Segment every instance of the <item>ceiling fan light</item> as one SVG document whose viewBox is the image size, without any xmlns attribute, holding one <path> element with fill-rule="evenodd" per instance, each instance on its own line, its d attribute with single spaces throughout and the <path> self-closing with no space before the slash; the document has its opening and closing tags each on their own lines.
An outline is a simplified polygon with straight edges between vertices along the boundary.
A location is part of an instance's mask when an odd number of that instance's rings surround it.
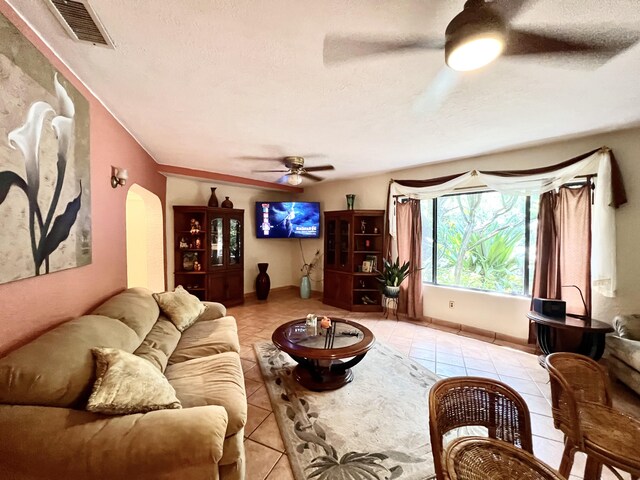
<svg viewBox="0 0 640 480">
<path fill-rule="evenodd" d="M 487 65 L 497 59 L 501 55 L 505 45 L 503 39 L 498 36 L 488 36 L 471 39 L 459 45 L 446 55 L 446 62 L 448 66 L 457 71 L 469 71 L 478 69 Z"/>
<path fill-rule="evenodd" d="M 302 178 L 300 174 L 296 173 L 293 173 L 288 176 L 287 181 L 288 184 L 295 186 L 299 185 L 302 181 Z"/>
<path fill-rule="evenodd" d="M 501 16 L 482 0 L 469 0 L 465 5 L 464 10 L 453 19 L 447 27 L 445 34 L 446 39 L 445 48 L 445 61 L 450 68 L 460 71 L 468 71 L 480 68 L 490 63 L 499 57 L 504 49 L 506 41 L 506 26 Z"/>
</svg>

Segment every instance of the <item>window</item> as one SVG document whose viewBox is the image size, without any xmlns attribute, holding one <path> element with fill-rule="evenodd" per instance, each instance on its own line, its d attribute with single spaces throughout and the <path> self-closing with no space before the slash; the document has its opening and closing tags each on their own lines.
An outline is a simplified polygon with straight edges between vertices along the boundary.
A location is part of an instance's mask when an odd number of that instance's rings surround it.
<svg viewBox="0 0 640 480">
<path fill-rule="evenodd" d="M 521 295 L 530 293 L 534 258 L 538 197 L 526 197 L 505 195 L 497 192 L 476 193 L 451 195 L 421 202 L 423 230 L 422 252 L 423 264 L 423 281 L 434 284 Z"/>
</svg>

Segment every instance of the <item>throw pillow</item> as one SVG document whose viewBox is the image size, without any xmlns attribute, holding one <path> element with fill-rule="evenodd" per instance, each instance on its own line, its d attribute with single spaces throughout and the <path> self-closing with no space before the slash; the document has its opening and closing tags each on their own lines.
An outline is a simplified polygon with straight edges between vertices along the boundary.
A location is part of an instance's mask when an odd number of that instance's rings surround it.
<svg viewBox="0 0 640 480">
<path fill-rule="evenodd" d="M 634 340 L 640 340 L 640 315 L 620 315 L 615 317 L 613 325 L 619 337 Z"/>
<path fill-rule="evenodd" d="M 154 293 L 153 295 L 160 308 L 163 312 L 174 324 L 179 331 L 182 332 L 192 325 L 205 310 L 204 304 L 195 296 L 188 293 L 182 286 L 177 286 L 174 292 Z"/>
<path fill-rule="evenodd" d="M 90 411 L 111 415 L 139 413 L 163 409 L 175 409 L 182 407 L 177 397 L 175 391 L 163 374 L 148 361 L 132 354 L 115 348 L 93 348 L 92 352 L 96 360 L 96 380 L 86 408 Z"/>
</svg>

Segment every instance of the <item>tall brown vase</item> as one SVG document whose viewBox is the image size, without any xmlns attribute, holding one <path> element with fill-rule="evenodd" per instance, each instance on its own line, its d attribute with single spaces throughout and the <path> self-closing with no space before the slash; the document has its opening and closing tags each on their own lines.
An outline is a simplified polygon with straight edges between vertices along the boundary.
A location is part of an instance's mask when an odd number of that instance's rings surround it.
<svg viewBox="0 0 640 480">
<path fill-rule="evenodd" d="M 210 198 L 208 202 L 208 206 L 211 207 L 218 207 L 219 205 L 218 200 L 215 193 L 217 187 L 211 187 L 211 194 Z"/>
<path fill-rule="evenodd" d="M 266 300 L 269 294 L 270 288 L 270 278 L 267 273 L 268 263 L 258 263 L 259 273 L 256 278 L 255 284 L 257 299 L 260 300 Z"/>
</svg>

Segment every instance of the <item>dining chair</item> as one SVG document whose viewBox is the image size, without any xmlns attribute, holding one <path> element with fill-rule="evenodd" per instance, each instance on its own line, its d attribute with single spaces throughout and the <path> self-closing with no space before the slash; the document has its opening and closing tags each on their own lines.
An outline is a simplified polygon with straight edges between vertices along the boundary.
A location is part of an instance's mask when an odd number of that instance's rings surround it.
<svg viewBox="0 0 640 480">
<path fill-rule="evenodd" d="M 629 472 L 633 480 L 637 480 L 639 463 L 634 452 L 634 446 L 640 437 L 639 422 L 613 409 L 610 383 L 605 369 L 591 358 L 573 353 L 559 352 L 546 356 L 546 366 L 549 373 L 552 399 L 552 411 L 554 426 L 565 434 L 565 445 L 559 470 L 564 477 L 569 477 L 573 464 L 575 451 L 583 451 L 587 456 L 584 477 L 587 480 L 600 478 L 603 465 L 617 467 Z"/>
<path fill-rule="evenodd" d="M 429 392 L 429 419 L 430 435 L 436 476 L 438 480 L 446 480 L 444 465 L 444 436 L 456 428 L 477 426 L 485 427 L 489 437 L 507 442 L 523 449 L 533 454 L 531 423 L 529 411 L 523 398 L 509 386 L 492 378 L 466 377 L 452 377 L 438 381 Z"/>
</svg>

